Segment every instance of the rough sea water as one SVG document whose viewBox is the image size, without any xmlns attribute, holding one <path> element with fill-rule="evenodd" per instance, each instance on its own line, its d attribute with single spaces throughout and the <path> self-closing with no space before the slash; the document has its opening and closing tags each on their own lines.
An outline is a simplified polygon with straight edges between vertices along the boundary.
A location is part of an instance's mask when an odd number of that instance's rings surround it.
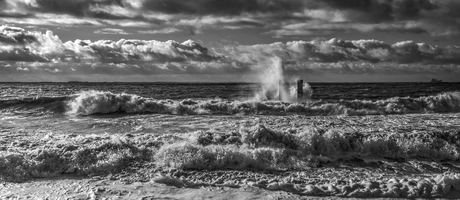
<svg viewBox="0 0 460 200">
<path fill-rule="evenodd" d="M 294 89 L 288 87 L 282 92 L 275 84 L 257 83 L 99 83 L 71 82 L 67 83 L 0 83 L 0 179 L 5 182 L 1 188 L 3 197 L 53 197 L 60 192 L 76 198 L 113 197 L 113 193 L 106 191 L 126 191 L 118 194 L 126 198 L 141 198 L 142 194 L 126 192 L 133 188 L 125 184 L 150 182 L 163 183 L 177 187 L 205 187 L 226 186 L 233 188 L 248 185 L 270 191 L 281 191 L 300 196 L 334 196 L 437 197 L 444 196 L 458 186 L 456 173 L 460 172 L 460 83 L 304 83 L 304 98 L 298 99 Z M 89 182 L 82 183 L 81 180 L 93 180 L 96 176 L 106 181 L 119 180 L 124 184 L 100 190 Z M 34 180 L 49 181 L 44 185 L 65 185 L 58 189 L 51 189 Z M 39 189 L 25 189 L 17 183 L 30 184 Z M 87 188 L 74 190 L 75 183 L 86 184 Z M 177 198 L 191 198 L 185 194 Z"/>
<path fill-rule="evenodd" d="M 306 83 L 302 87 L 303 96 L 297 96 L 296 79 L 284 76 L 280 60 L 275 58 L 274 64 L 258 83 L 92 83 L 80 82 L 58 83 L 0 83 L 0 198 L 20 198 L 57 199 L 61 198 L 84 199 L 120 198 L 129 199 L 193 199 L 212 198 L 235 199 L 297 199 L 313 196 L 361 197 L 460 197 L 460 83 Z"/>
<path fill-rule="evenodd" d="M 278 91 L 267 91 L 273 93 L 269 97 L 259 98 L 264 91 L 264 85 L 253 83 L 1 83 L 0 88 L 0 108 L 3 114 L 11 114 L 18 113 L 34 115 L 48 114 L 68 116 L 72 115 L 85 115 L 119 113 L 136 114 L 190 114 L 211 115 L 215 114 L 224 115 L 251 114 L 261 115 L 268 114 L 294 114 L 314 116 L 321 115 L 365 115 L 425 113 L 455 113 L 460 111 L 460 83 L 310 83 L 306 83 L 304 89 L 305 97 L 300 100 L 279 101 Z"/>
</svg>

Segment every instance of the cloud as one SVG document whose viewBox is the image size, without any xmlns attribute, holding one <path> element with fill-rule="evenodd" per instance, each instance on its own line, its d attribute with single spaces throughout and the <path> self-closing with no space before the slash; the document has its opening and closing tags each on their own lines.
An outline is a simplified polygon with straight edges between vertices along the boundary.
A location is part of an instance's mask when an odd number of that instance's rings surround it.
<svg viewBox="0 0 460 200">
<path fill-rule="evenodd" d="M 62 42 L 57 35 L 50 31 L 43 32 L 31 31 L 16 27 L 0 26 L 0 74 L 35 74 L 76 75 L 94 74 L 109 75 L 139 75 L 210 74 L 214 75 L 251 74 L 266 69 L 270 59 L 276 56 L 282 59 L 287 73 L 298 74 L 302 73 L 317 74 L 328 73 L 345 74 L 460 74 L 460 46 L 441 47 L 410 41 L 403 41 L 391 44 L 376 40 L 342 40 L 333 38 L 329 40 L 319 39 L 308 41 L 292 41 L 284 43 L 280 42 L 268 44 L 244 45 L 231 45 L 219 50 L 220 54 L 210 52 L 207 48 L 192 40 L 188 40 L 184 42 L 128 39 L 114 40 L 100 40 L 94 41 L 79 39 L 72 41 Z M 114 29 L 107 29 L 103 31 L 116 32 L 121 31 Z"/>
<path fill-rule="evenodd" d="M 25 68 L 20 67 L 17 67 L 16 70 L 23 71 L 29 71 L 29 69 L 24 67 Z"/>
<path fill-rule="evenodd" d="M 134 11 L 136 10 L 132 10 L 130 5 L 124 1 L 118 0 L 105 0 L 101 1 L 87 0 L 80 0 L 76 1 L 72 0 L 19 0 L 19 2 L 15 5 L 19 4 L 22 9 L 32 12 L 56 14 L 66 14 L 81 17 L 89 17 L 103 19 L 124 19 L 143 18 Z"/>
<path fill-rule="evenodd" d="M 166 28 L 155 30 L 150 30 L 138 31 L 139 34 L 167 34 L 179 32 L 182 32 L 182 30 L 176 28 L 172 28 L 170 28 L 172 27 Z"/>
<path fill-rule="evenodd" d="M 302 35 L 315 35 L 356 31 L 366 32 L 385 31 L 391 31 L 415 33 L 426 33 L 440 37 L 460 35 L 460 15 L 458 11 L 460 4 L 459 0 L 354 0 L 350 1 L 338 0 L 233 0 L 229 1 L 213 0 L 85 0 L 0 0 L 0 21 L 5 23 L 20 24 L 49 25 L 57 26 L 61 25 L 100 26 L 110 25 L 126 27 L 154 27 L 158 25 L 171 27 L 183 25 L 190 26 L 198 26 L 197 30 L 202 32 L 202 28 L 231 29 L 252 28 L 256 27 L 270 28 L 272 35 L 279 37 L 286 37 Z"/>
<path fill-rule="evenodd" d="M 137 33 L 142 34 L 168 34 L 173 33 L 182 32 L 182 30 L 175 28 L 164 28 L 162 29 L 154 30 L 138 31 L 137 32 Z"/>
<path fill-rule="evenodd" d="M 8 11 L 1 11 L 0 9 L 0 17 L 3 18 L 20 18 L 33 17 L 33 15 L 32 14 L 16 12 L 12 11 L 14 12 Z"/>
<path fill-rule="evenodd" d="M 130 34 L 121 29 L 111 28 L 103 28 L 105 29 L 100 29 L 95 31 L 94 33 L 101 34 L 112 34 L 125 35 Z"/>
<path fill-rule="evenodd" d="M 174 14 L 188 14 L 211 15 L 238 15 L 246 13 L 258 13 L 289 12 L 299 10 L 304 6 L 307 1 L 299 0 L 274 0 L 270 1 L 260 0 L 234 0 L 230 1 L 212 0 L 185 1 L 181 0 L 171 0 L 167 1 L 159 0 L 144 1 L 143 8 L 151 11 Z"/>
<path fill-rule="evenodd" d="M 250 17 L 240 17 L 242 16 L 234 17 L 209 16 L 204 16 L 199 18 L 185 19 L 181 19 L 174 23 L 177 25 L 184 26 L 196 27 L 200 29 L 204 27 L 217 27 L 227 29 L 240 29 L 244 28 L 263 27 L 265 26 L 264 22 L 259 20 L 253 19 Z"/>
<path fill-rule="evenodd" d="M 8 44 L 20 44 L 31 43 L 36 41 L 36 39 L 34 36 L 26 34 L 24 30 L 24 29 L 14 27 L 0 26 L 0 42 Z"/>
<path fill-rule="evenodd" d="M 303 0 L 273 0 L 269 1 L 263 0 L 234 0 L 230 1 L 212 0 L 196 0 L 192 1 L 172 0 L 165 1 L 163 0 L 80 0 L 77 1 L 73 0 L 1 0 L 0 5 L 6 6 L 24 10 L 45 13 L 50 13 L 69 14 L 77 16 L 92 16 L 100 18 L 132 18 L 140 16 L 136 13 L 148 12 L 152 12 L 174 14 L 223 15 L 238 15 L 246 13 L 258 13 L 289 12 L 302 9 L 307 2 Z"/>
<path fill-rule="evenodd" d="M 76 1 L 72 0 L 3 0 L 0 4 L 0 20 L 6 23 L 17 24 L 50 25 L 56 26 L 59 25 L 73 25 L 96 26 L 102 26 L 106 24 L 117 24 L 113 21 L 120 21 L 120 26 L 141 26 L 146 27 L 155 24 L 162 23 L 161 20 L 152 18 L 148 19 L 143 16 L 144 12 L 140 12 L 139 8 L 136 8 L 134 3 L 123 0 L 80 0 Z M 15 20 L 15 18 L 21 18 L 21 20 Z"/>
<path fill-rule="evenodd" d="M 116 26 L 127 27 L 145 27 L 147 28 L 156 25 L 150 22 L 141 21 L 131 20 L 103 20 L 101 21 L 110 25 Z"/>
<path fill-rule="evenodd" d="M 181 25 L 193 23 L 194 25 L 199 24 L 206 26 L 211 26 L 215 25 L 219 28 L 227 28 L 234 29 L 248 27 L 262 27 L 264 22 L 254 19 L 252 15 L 263 13 L 289 13 L 292 9 L 299 10 L 303 1 L 297 0 L 276 0 L 269 2 L 262 0 L 241 0 L 229 1 L 211 0 L 183 1 L 171 0 L 167 1 L 159 0 L 136 0 L 132 1 L 124 0 L 81 0 L 77 1 L 71 0 L 3 0 L 4 8 L 0 7 L 0 16 L 5 16 L 5 18 L 0 18 L 0 20 L 7 23 L 53 25 L 93 25 L 102 26 L 106 24 L 127 27 L 151 27 L 157 25 Z M 25 19 L 18 22 L 13 21 L 15 17 L 21 17 Z M 6 10 L 14 11 L 10 13 Z M 62 18 L 67 18 L 64 20 L 59 20 Z M 27 13 L 23 15 L 20 13 Z"/>
<path fill-rule="evenodd" d="M 54 69 L 45 68 L 44 70 L 48 71 L 52 73 L 58 73 L 63 72 L 61 70 L 56 68 Z"/>
<path fill-rule="evenodd" d="M 219 59 L 219 57 L 209 54 L 207 49 L 199 44 L 191 40 L 180 43 L 173 41 L 162 42 L 153 40 L 129 40 L 123 39 L 118 41 L 106 40 L 91 41 L 87 40 L 79 40 L 63 42 L 49 30 L 44 33 L 33 31 L 27 31 L 23 29 L 14 27 L 0 26 L 0 41 L 3 45 L 0 48 L 0 59 L 4 61 L 24 61 L 31 62 L 35 61 L 42 62 L 71 62 L 92 61 L 122 63 L 157 62 L 165 62 L 172 61 L 176 62 L 195 61 L 201 61 L 205 62 Z M 99 32 L 108 33 L 125 33 L 118 29 L 103 29 Z"/>
<path fill-rule="evenodd" d="M 295 12 L 291 15 L 300 18 L 293 20 L 283 20 L 279 27 L 269 32 L 276 37 L 285 37 L 309 35 L 321 35 L 335 33 L 341 33 L 354 31 L 363 32 L 392 32 L 413 33 L 417 34 L 422 33 L 429 33 L 430 35 L 439 37 L 460 35 L 460 21 L 457 20 L 460 16 L 456 10 L 460 9 L 460 2 L 453 0 L 393 0 L 389 1 L 375 0 L 356 0 L 350 1 L 332 0 L 318 1 L 312 1 L 299 12 Z"/>
<path fill-rule="evenodd" d="M 317 1 L 318 5 L 316 8 L 305 8 L 302 12 L 294 13 L 295 16 L 309 18 L 303 21 L 297 20 L 283 24 L 280 28 L 268 32 L 277 37 L 284 37 L 304 35 L 318 35 L 356 31 L 361 32 L 394 32 L 413 33 L 417 34 L 422 33 L 428 33 L 434 36 L 443 36 L 456 35 L 460 33 L 460 23 L 457 19 L 460 15 L 448 14 L 452 12 L 453 8 L 460 8 L 460 4 L 453 1 L 421 0 L 394 0 L 390 1 L 374 0 L 358 0 L 354 1 L 327 0 L 323 1 Z"/>
<path fill-rule="evenodd" d="M 164 42 L 153 40 L 122 39 L 117 41 L 109 40 L 99 40 L 95 41 L 85 40 L 79 40 L 63 42 L 55 35 L 50 31 L 43 32 L 29 31 L 21 28 L 4 26 L 0 26 L 0 62 L 19 67 L 21 67 L 16 69 L 23 69 L 28 68 L 31 72 L 46 73 L 68 73 L 72 74 L 79 73 L 98 74 L 150 74 L 161 73 L 165 74 L 172 73 L 214 73 L 209 69 L 225 65 L 226 58 L 220 55 L 215 55 L 210 53 L 207 48 L 194 41 L 190 40 L 180 43 L 172 40 Z M 101 31 L 117 33 L 121 30 L 113 29 L 104 29 Z M 4 66 L 1 70 L 6 70 Z"/>
<path fill-rule="evenodd" d="M 289 24 L 284 26 L 280 29 L 268 32 L 269 34 L 273 34 L 277 37 L 291 36 L 308 35 L 318 36 L 326 34 L 335 33 L 339 33 L 355 31 L 364 32 L 372 32 L 376 31 L 383 32 L 396 32 L 413 33 L 418 34 L 427 32 L 422 24 L 410 22 L 400 23 L 389 23 L 369 24 L 353 23 L 345 22 L 329 23 L 317 20 L 312 20 L 306 23 Z"/>
<path fill-rule="evenodd" d="M 394 0 L 390 1 L 374 0 L 355 0 L 351 1 L 331 0 L 325 0 L 321 1 L 331 8 L 340 10 L 347 11 L 348 18 L 352 19 L 353 21 L 374 22 L 381 22 L 391 20 L 404 20 L 418 18 L 423 16 L 425 12 L 428 12 L 438 8 L 439 2 L 431 0 Z M 365 16 L 365 18 L 361 17 Z"/>
<path fill-rule="evenodd" d="M 287 65 L 286 71 L 292 71 L 296 72 L 301 71 L 307 71 L 314 74 L 328 73 L 345 74 L 357 74 L 380 75 L 423 75 L 456 74 L 460 73 L 460 66 L 455 64 L 429 64 L 423 65 L 410 63 L 410 64 L 381 63 L 358 63 L 340 62 L 335 63 L 311 63 L 307 65 L 299 65 L 295 67 Z"/>
<path fill-rule="evenodd" d="M 36 14 L 34 15 L 27 15 L 30 17 L 24 17 L 19 20 L 14 17 L 6 17 L 0 18 L 0 20 L 6 23 L 15 24 L 35 25 L 36 26 L 40 25 L 57 26 L 74 26 L 78 25 L 85 26 L 102 26 L 103 24 L 97 20 L 89 18 L 76 18 L 70 15 L 60 14 Z"/>
<path fill-rule="evenodd" d="M 242 63 L 257 63 L 270 56 L 277 56 L 288 62 L 325 63 L 349 62 L 386 63 L 393 63 L 400 64 L 409 63 L 432 64 L 460 64 L 460 48 L 455 46 L 443 48 L 422 43 L 415 43 L 412 41 L 403 41 L 390 45 L 378 40 L 341 40 L 333 38 L 329 40 L 295 41 L 284 43 L 279 42 L 270 44 L 266 44 L 242 46 L 227 46 L 226 50 L 229 55 Z"/>
</svg>

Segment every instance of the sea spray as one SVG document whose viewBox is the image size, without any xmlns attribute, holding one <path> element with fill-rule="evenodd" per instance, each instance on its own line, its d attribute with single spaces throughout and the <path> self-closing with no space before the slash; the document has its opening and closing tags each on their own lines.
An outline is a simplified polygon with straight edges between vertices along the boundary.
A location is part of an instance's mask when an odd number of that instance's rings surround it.
<svg viewBox="0 0 460 200">
<path fill-rule="evenodd" d="M 259 79 L 262 84 L 262 88 L 260 92 L 257 92 L 252 100 L 256 101 L 279 100 L 285 102 L 297 102 L 298 100 L 305 100 L 310 98 L 312 93 L 311 87 L 308 83 L 304 83 L 302 90 L 305 95 L 300 99 L 297 96 L 297 87 L 296 83 L 299 78 L 287 77 L 284 73 L 284 68 L 282 63 L 282 59 L 278 57 L 274 57 L 270 59 L 269 67 L 264 71 L 260 74 Z"/>
</svg>

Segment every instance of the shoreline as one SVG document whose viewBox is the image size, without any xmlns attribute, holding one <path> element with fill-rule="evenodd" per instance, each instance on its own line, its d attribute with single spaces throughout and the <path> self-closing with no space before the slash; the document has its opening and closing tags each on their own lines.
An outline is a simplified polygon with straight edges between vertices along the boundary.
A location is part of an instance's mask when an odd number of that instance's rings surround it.
<svg viewBox="0 0 460 200">
<path fill-rule="evenodd" d="M 403 198 L 425 198 L 448 199 L 456 199 L 460 194 L 458 183 L 446 183 L 439 174 L 438 177 L 421 179 L 391 178 L 387 183 L 370 181 L 352 182 L 345 184 L 326 184 L 318 185 L 310 184 L 306 185 L 287 183 L 271 183 L 263 185 L 244 180 L 239 184 L 232 182 L 227 182 L 215 184 L 195 183 L 187 183 L 163 177 L 157 177 L 148 181 L 129 181 L 126 177 L 118 179 L 111 177 L 99 177 L 85 178 L 69 176 L 34 180 L 23 183 L 0 183 L 0 198 L 18 198 L 35 199 L 39 198 L 56 199 L 68 198 L 77 199 L 98 199 L 105 198 L 112 199 L 116 198 L 129 199 L 152 198 L 197 199 L 281 199 L 340 199 L 344 198 L 351 199 L 370 198 L 374 199 Z M 419 181 L 424 183 L 411 186 L 414 181 Z"/>
</svg>

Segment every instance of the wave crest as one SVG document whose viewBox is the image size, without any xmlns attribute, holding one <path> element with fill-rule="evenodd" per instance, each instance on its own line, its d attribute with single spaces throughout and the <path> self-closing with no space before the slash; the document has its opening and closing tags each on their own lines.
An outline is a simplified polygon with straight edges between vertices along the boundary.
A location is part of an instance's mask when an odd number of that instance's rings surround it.
<svg viewBox="0 0 460 200">
<path fill-rule="evenodd" d="M 192 99 L 186 99 L 181 101 L 152 99 L 130 94 L 123 93 L 115 94 L 110 92 L 94 91 L 86 91 L 78 93 L 72 100 L 67 102 L 68 108 L 67 113 L 83 115 L 117 113 L 115 112 L 132 113 L 184 114 L 276 114 L 328 115 L 372 115 L 395 114 L 460 112 L 460 92 L 449 92 L 431 96 L 415 98 L 405 97 L 396 97 L 388 99 L 375 101 L 365 100 L 341 100 L 337 102 L 330 102 L 321 100 L 298 103 L 291 103 L 275 101 L 227 101 L 219 99 L 198 100 Z"/>
</svg>

